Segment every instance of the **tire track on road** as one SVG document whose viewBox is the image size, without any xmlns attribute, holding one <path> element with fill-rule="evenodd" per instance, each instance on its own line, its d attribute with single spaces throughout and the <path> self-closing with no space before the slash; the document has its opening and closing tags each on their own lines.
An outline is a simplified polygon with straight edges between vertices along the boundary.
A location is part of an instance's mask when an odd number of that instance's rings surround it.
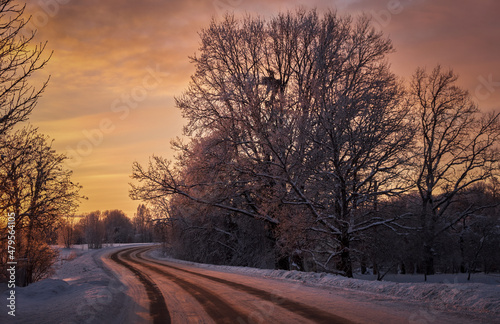
<svg viewBox="0 0 500 324">
<path fill-rule="evenodd" d="M 146 259 L 140 255 L 136 255 L 139 259 L 156 264 L 160 266 L 170 268 L 197 276 L 229 286 L 233 288 L 250 294 L 264 300 L 269 301 L 276 305 L 280 306 L 305 318 L 319 323 L 332 324 L 345 324 L 352 323 L 351 321 L 318 308 L 301 303 L 275 294 L 270 292 L 249 286 L 224 279 L 191 271 L 154 261 L 150 259 Z M 143 248 L 143 251 L 137 254 L 142 254 L 147 250 L 152 248 Z"/>
<path fill-rule="evenodd" d="M 150 314 L 153 319 L 153 324 L 170 324 L 171 322 L 170 314 L 166 305 L 163 295 L 157 285 L 145 275 L 136 268 L 127 263 L 120 258 L 120 256 L 124 258 L 130 257 L 130 253 L 131 254 L 135 248 L 128 248 L 130 249 L 121 250 L 112 254 L 110 257 L 113 261 L 125 267 L 131 271 L 139 280 L 144 286 L 146 290 L 148 297 L 150 301 Z"/>
<path fill-rule="evenodd" d="M 149 264 L 134 260 L 133 257 L 148 262 L 150 261 L 139 257 L 130 255 L 132 252 L 141 253 L 150 248 L 134 248 L 134 250 L 127 254 L 127 260 L 146 268 L 170 280 L 179 286 L 185 291 L 194 297 L 202 306 L 210 317 L 217 323 L 225 323 L 229 324 L 240 323 L 246 323 L 245 319 L 248 315 L 237 310 L 217 295 L 208 290 L 190 282 L 176 275 L 158 268 Z"/>
</svg>

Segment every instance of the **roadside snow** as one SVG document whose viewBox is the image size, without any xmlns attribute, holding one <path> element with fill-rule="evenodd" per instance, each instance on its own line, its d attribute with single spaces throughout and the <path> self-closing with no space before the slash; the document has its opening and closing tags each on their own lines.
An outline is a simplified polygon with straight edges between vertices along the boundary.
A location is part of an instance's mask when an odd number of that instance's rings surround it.
<svg viewBox="0 0 500 324">
<path fill-rule="evenodd" d="M 102 264 L 100 258 L 103 254 L 108 253 L 122 246 L 116 244 L 112 247 L 108 247 L 98 250 L 89 250 L 84 246 L 60 250 L 60 260 L 55 264 L 56 272 L 51 278 L 40 281 L 25 287 L 15 287 L 16 305 L 16 314 L 15 318 L 7 314 L 7 306 L 0 312 L 0 323 L 33 323 L 39 324 L 48 323 L 52 324 L 63 323 L 125 323 L 128 314 L 121 309 L 126 303 L 130 303 L 129 298 L 125 293 L 126 287 L 111 274 Z M 8 290 L 3 291 L 8 287 L 2 286 L 1 300 L 8 297 Z"/>
<path fill-rule="evenodd" d="M 488 283 L 463 283 L 465 276 L 445 275 L 428 276 L 428 282 L 417 282 L 423 280 L 423 276 L 411 275 L 400 275 L 392 277 L 400 282 L 378 281 L 374 280 L 352 279 L 325 273 L 318 273 L 280 270 L 260 269 L 245 267 L 223 266 L 196 263 L 174 259 L 164 255 L 159 248 L 148 253 L 151 257 L 162 260 L 167 260 L 211 270 L 292 281 L 315 287 L 349 289 L 382 295 L 388 297 L 423 303 L 436 308 L 477 313 L 500 314 L 500 277 L 481 274 L 472 275 L 475 280 Z"/>
</svg>

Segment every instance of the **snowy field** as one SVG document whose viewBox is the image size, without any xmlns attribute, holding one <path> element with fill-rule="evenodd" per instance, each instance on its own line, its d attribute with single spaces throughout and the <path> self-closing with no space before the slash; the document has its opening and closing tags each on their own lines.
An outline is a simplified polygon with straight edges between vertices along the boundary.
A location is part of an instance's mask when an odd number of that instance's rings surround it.
<svg viewBox="0 0 500 324">
<path fill-rule="evenodd" d="M 12 322 L 12 317 L 7 315 L 7 306 L 0 313 L 0 323 L 125 323 L 129 315 L 126 311 L 128 305 L 132 302 L 126 293 L 127 288 L 104 266 L 101 257 L 115 251 L 119 245 L 98 250 L 87 250 L 84 246 L 61 250 L 61 260 L 57 262 L 55 274 L 50 278 L 25 287 L 16 287 L 16 320 Z M 476 274 L 472 276 L 473 282 L 464 284 L 462 276 L 446 275 L 430 276 L 428 283 L 418 282 L 423 280 L 423 276 L 402 275 L 384 278 L 399 282 L 385 281 L 381 282 L 359 279 L 352 279 L 321 273 L 306 273 L 294 271 L 256 269 L 252 268 L 208 265 L 175 260 L 174 261 L 202 268 L 225 272 L 243 274 L 259 277 L 266 277 L 295 283 L 300 282 L 309 286 L 340 289 L 344 291 L 354 290 L 358 293 L 366 294 L 375 299 L 379 296 L 416 303 L 420 303 L 437 308 L 485 315 L 500 318 L 500 276 Z M 163 256 L 159 250 L 154 250 L 150 254 L 154 258 L 173 260 Z M 8 296 L 5 285 L 3 285 L 1 295 L 4 301 Z M 136 246 L 140 244 L 132 244 L 126 246 Z"/>
</svg>

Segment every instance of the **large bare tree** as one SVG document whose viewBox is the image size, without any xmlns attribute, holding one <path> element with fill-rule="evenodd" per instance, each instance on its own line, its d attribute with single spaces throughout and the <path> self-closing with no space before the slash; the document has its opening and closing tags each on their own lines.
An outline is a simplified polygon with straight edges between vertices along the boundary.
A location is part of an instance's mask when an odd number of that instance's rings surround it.
<svg viewBox="0 0 500 324">
<path fill-rule="evenodd" d="M 472 186 L 498 175 L 499 167 L 499 159 L 497 143 L 500 135 L 500 113 L 482 114 L 467 92 L 456 85 L 458 77 L 450 70 L 445 70 L 438 66 L 430 72 L 418 68 L 413 78 L 410 89 L 414 108 L 418 115 L 418 136 L 419 146 L 415 160 L 418 171 L 416 182 L 421 203 L 420 224 L 423 265 L 426 276 L 434 273 L 434 241 L 441 234 L 462 219 L 488 206 L 473 204 L 452 213 L 449 208 L 457 202 L 457 195 Z"/>
<path fill-rule="evenodd" d="M 209 27 L 201 32 L 201 45 L 198 56 L 191 58 L 197 68 L 189 88 L 176 102 L 189 122 L 185 131 L 194 141 L 187 145 L 177 145 L 181 152 L 177 167 L 160 157 L 154 157 L 147 169 L 135 163 L 133 176 L 140 184 L 132 186 L 131 195 L 134 199 L 153 200 L 169 195 L 183 195 L 191 200 L 266 221 L 277 233 L 279 243 L 312 259 L 322 269 L 352 276 L 351 243 L 366 229 L 392 221 L 375 216 L 371 211 L 376 200 L 404 191 L 408 186 L 401 181 L 412 140 L 412 130 L 408 106 L 403 99 L 402 87 L 386 63 L 386 55 L 392 51 L 391 42 L 370 26 L 370 21 L 365 17 L 338 16 L 335 12 L 327 12 L 320 18 L 316 11 L 300 11 L 282 14 L 267 21 L 250 17 L 239 20 L 229 14 L 220 22 L 213 21 Z"/>
</svg>

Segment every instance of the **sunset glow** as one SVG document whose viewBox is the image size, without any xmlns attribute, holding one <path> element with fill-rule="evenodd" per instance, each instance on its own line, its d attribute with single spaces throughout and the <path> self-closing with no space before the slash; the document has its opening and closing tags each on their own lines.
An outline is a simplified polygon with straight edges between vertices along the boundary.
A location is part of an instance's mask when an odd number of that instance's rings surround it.
<svg viewBox="0 0 500 324">
<path fill-rule="evenodd" d="M 392 39 L 395 51 L 389 59 L 393 69 L 401 78 L 408 79 L 418 66 L 431 68 L 440 63 L 446 68 L 451 67 L 460 76 L 459 83 L 472 94 L 483 111 L 500 110 L 500 23 L 498 19 L 500 2 L 491 0 L 470 1 L 380 0 L 329 0 L 301 1 L 258 0 L 156 1 L 120 1 L 35 0 L 28 2 L 27 11 L 33 16 L 32 25 L 38 29 L 37 42 L 48 41 L 47 52 L 53 51 L 52 58 L 46 68 L 36 76 L 40 81 L 50 76 L 49 86 L 29 119 L 30 123 L 55 140 L 54 146 L 58 152 L 65 153 L 72 159 L 67 164 L 74 172 L 73 180 L 83 186 L 82 194 L 90 199 L 81 203 L 80 213 L 94 210 L 121 209 L 131 218 L 139 202 L 130 199 L 128 194 L 132 162 L 146 163 L 152 154 L 173 158 L 174 153 L 170 148 L 170 140 L 181 136 L 184 122 L 173 98 L 180 95 L 187 86 L 194 69 L 188 57 L 195 54 L 199 44 L 198 31 L 207 26 L 213 17 L 217 18 L 227 9 L 238 15 L 245 14 L 269 16 L 301 6 L 321 10 L 336 9 L 342 13 L 373 15 L 373 24 Z"/>
</svg>

